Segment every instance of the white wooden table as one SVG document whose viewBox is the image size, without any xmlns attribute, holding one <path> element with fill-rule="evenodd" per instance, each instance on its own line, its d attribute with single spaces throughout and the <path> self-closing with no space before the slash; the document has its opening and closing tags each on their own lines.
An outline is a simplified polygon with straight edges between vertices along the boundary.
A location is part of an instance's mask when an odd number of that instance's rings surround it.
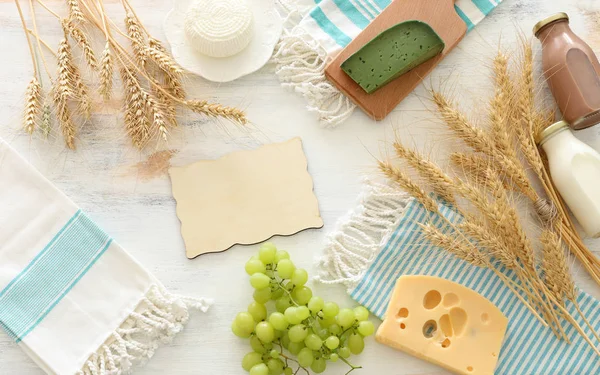
<svg viewBox="0 0 600 375">
<path fill-rule="evenodd" d="M 237 246 L 223 253 L 206 255 L 193 260 L 186 260 L 168 177 L 142 182 L 130 167 L 147 156 L 132 149 L 125 137 L 121 120 L 112 106 L 101 107 L 90 123 L 83 125 L 78 152 L 67 151 L 60 139 L 51 141 L 31 140 L 20 132 L 24 89 L 33 71 L 14 3 L 9 0 L 0 0 L 0 134 L 46 176 L 76 202 L 109 233 L 174 292 L 216 298 L 216 303 L 207 314 L 197 313 L 172 345 L 161 349 L 139 374 L 244 374 L 239 362 L 250 346 L 230 334 L 230 324 L 236 313 L 245 310 L 251 299 L 251 289 L 243 269 L 245 261 L 257 250 L 257 246 Z M 242 133 L 224 122 L 219 124 L 189 115 L 169 146 L 180 151 L 172 162 L 179 166 L 199 159 L 213 159 L 235 150 L 255 148 L 258 144 L 300 136 L 303 141 L 325 225 L 323 229 L 306 231 L 294 236 L 273 238 L 276 244 L 291 253 L 296 264 L 314 273 L 313 261 L 321 250 L 325 236 L 334 228 L 337 220 L 353 207 L 361 187 L 361 175 L 375 171 L 372 154 L 378 155 L 386 139 L 391 140 L 394 126 L 406 144 L 419 146 L 428 151 L 441 152 L 440 141 L 447 139 L 427 107 L 426 91 L 423 84 L 383 122 L 375 123 L 357 110 L 348 122 L 335 129 L 320 128 L 313 114 L 307 112 L 302 98 L 281 88 L 272 67 L 267 66 L 259 72 L 229 84 L 217 85 L 192 77 L 188 85 L 190 93 L 227 104 L 245 107 L 257 130 Z M 489 66 L 500 39 L 505 46 L 517 47 L 517 29 L 527 35 L 536 21 L 554 12 L 567 11 L 571 17 L 573 30 L 600 50 L 599 26 L 577 0 L 506 0 L 463 41 L 426 81 L 428 85 L 443 86 L 452 91 L 465 109 L 483 106 L 490 92 Z M 383 346 L 370 339 L 364 353 L 354 361 L 365 368 L 356 374 L 435 375 L 447 373 L 434 366 Z M 0 333 L 0 375 L 34 375 L 43 373 L 6 335 Z M 163 40 L 162 19 L 171 6 L 170 0 L 134 0 L 134 6 L 152 33 Z M 317 294 L 349 306 L 355 305 L 342 288 L 313 285 Z M 41 11 L 38 21 L 45 38 L 56 46 L 59 35 L 56 21 Z M 578 133 L 600 151 L 599 128 Z M 580 285 L 598 297 L 599 288 L 591 285 L 580 270 L 575 269 Z M 106 0 L 108 10 L 120 23 L 122 14 L 119 2 Z M 327 372 L 333 375 L 346 373 L 345 365 L 335 365 Z M 62 1 L 55 0 L 48 3 L 56 7 L 62 6 Z M 588 10 L 594 1 L 585 1 Z"/>
</svg>

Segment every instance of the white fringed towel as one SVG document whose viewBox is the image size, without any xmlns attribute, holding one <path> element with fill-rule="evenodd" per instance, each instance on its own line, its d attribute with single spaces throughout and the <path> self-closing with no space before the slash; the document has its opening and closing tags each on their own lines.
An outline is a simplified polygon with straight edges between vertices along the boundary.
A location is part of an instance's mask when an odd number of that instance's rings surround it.
<svg viewBox="0 0 600 375">
<path fill-rule="evenodd" d="M 0 325 L 47 374 L 70 375 L 76 374 L 113 375 L 128 373 L 132 365 L 151 357 L 160 343 L 167 342 L 184 327 L 189 317 L 188 307 L 194 307 L 206 312 L 211 301 L 202 299 L 191 299 L 170 294 L 157 279 L 133 259 L 92 221 L 71 201 L 4 142 L 0 138 Z"/>
</svg>

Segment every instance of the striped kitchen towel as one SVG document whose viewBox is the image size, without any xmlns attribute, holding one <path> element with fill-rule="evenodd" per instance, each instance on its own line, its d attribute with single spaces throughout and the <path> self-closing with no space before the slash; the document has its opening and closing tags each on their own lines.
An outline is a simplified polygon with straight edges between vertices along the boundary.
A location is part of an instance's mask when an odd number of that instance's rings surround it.
<svg viewBox="0 0 600 375">
<path fill-rule="evenodd" d="M 0 325 L 7 333 L 47 374 L 70 375 L 76 374 L 117 375 L 129 372 L 131 365 L 151 357 L 160 343 L 169 340 L 183 328 L 189 317 L 188 306 L 206 311 L 210 301 L 176 296 L 168 292 L 157 279 L 132 258 L 71 201 L 4 142 L 0 138 Z"/>
<path fill-rule="evenodd" d="M 543 326 L 491 270 L 473 266 L 431 245 L 423 237 L 418 224 L 428 222 L 443 228 L 439 216 L 429 221 L 431 213 L 423 208 L 416 200 L 395 189 L 367 181 L 360 207 L 340 223 L 338 230 L 329 237 L 324 256 L 319 263 L 319 281 L 326 283 L 340 283 L 346 286 L 351 297 L 382 319 L 387 308 L 396 280 L 403 275 L 427 275 L 445 278 L 473 289 L 493 302 L 508 317 L 509 325 L 495 374 L 500 375 L 592 375 L 600 373 L 600 359 L 571 325 L 565 325 L 571 344 L 557 339 L 549 328 Z M 580 292 L 577 299 L 583 311 L 596 330 L 600 330 L 600 303 L 588 294 Z M 439 210 L 451 221 L 460 220 L 456 212 L 440 203 Z M 574 306 L 569 302 L 567 307 L 575 317 L 579 317 Z M 579 324 L 591 338 L 591 333 L 580 317 Z"/>
<path fill-rule="evenodd" d="M 354 38 L 376 17 L 390 4 L 392 0 L 278 0 L 286 19 L 283 36 L 275 49 L 273 60 L 277 65 L 276 72 L 284 86 L 290 87 L 304 96 L 308 103 L 308 110 L 317 112 L 322 123 L 327 126 L 334 126 L 342 122 L 351 115 L 356 106 L 325 78 L 324 71 L 332 55 L 336 54 Z M 456 0 L 455 8 L 470 30 L 495 8 L 502 0 Z M 436 0 L 413 0 L 417 1 L 438 1 Z"/>
</svg>

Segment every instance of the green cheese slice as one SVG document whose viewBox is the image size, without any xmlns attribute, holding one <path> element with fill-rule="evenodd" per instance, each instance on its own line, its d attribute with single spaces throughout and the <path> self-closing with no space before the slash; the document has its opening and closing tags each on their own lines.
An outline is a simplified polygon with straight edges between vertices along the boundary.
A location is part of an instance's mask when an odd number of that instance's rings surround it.
<svg viewBox="0 0 600 375">
<path fill-rule="evenodd" d="M 384 86 L 391 81 L 444 51 L 445 43 L 433 29 L 426 23 L 416 20 L 409 20 L 395 25 L 384 31 L 366 44 L 341 64 L 341 69 L 347 74 L 363 89 L 369 94 Z"/>
</svg>

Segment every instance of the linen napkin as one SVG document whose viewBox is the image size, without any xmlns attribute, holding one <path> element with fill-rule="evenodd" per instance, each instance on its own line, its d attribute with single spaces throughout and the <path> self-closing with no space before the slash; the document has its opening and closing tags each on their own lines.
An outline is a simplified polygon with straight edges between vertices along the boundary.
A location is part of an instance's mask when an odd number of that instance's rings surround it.
<svg viewBox="0 0 600 375">
<path fill-rule="evenodd" d="M 327 126 L 337 126 L 352 114 L 355 105 L 325 78 L 324 71 L 332 55 L 335 55 L 355 37 L 393 1 L 391 0 L 279 0 L 286 18 L 282 37 L 275 49 L 273 60 L 277 65 L 276 72 L 283 86 L 290 87 L 303 96 L 308 103 L 307 109 L 318 113 L 320 121 Z M 503 0 L 456 0 L 455 9 L 470 30 L 494 9 Z"/>
<path fill-rule="evenodd" d="M 47 374 L 69 374 L 117 375 L 129 371 L 132 365 L 152 356 L 159 343 L 168 341 L 183 328 L 189 317 L 188 306 L 206 311 L 211 301 L 177 296 L 168 292 L 159 281 L 132 258 L 71 201 L 22 158 L 6 143 L 0 139 L 0 325 Z"/>
<path fill-rule="evenodd" d="M 420 231 L 419 223 L 430 222 L 442 229 L 444 225 L 439 217 L 430 221 L 431 214 L 413 198 L 392 188 L 366 180 L 360 206 L 338 224 L 338 229 L 329 236 L 324 255 L 319 262 L 319 281 L 330 284 L 337 283 L 345 285 L 350 296 L 382 320 L 396 281 L 401 275 L 427 275 L 441 277 L 461 284 L 474 290 L 490 300 L 508 317 L 509 324 L 495 373 L 499 375 L 531 374 L 540 375 L 576 374 L 589 375 L 600 373 L 600 359 L 571 325 L 563 324 L 571 341 L 570 345 L 556 338 L 550 328 L 544 327 L 491 270 L 473 266 L 429 244 Z M 600 327 L 600 302 L 585 293 L 579 291 L 577 299 L 583 311 L 597 331 Z M 460 219 L 459 214 L 442 203 L 438 203 L 441 213 L 453 223 Z M 567 308 L 587 334 L 594 340 L 589 329 L 577 313 L 573 304 L 567 301 Z"/>
</svg>

